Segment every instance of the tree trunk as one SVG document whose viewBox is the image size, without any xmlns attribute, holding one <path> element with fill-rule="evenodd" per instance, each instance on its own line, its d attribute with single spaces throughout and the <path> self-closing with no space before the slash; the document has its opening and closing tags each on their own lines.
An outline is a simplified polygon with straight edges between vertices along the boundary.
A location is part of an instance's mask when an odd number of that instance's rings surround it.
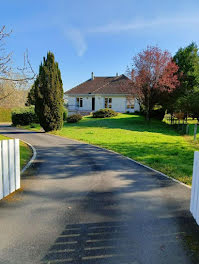
<svg viewBox="0 0 199 264">
<path fill-rule="evenodd" d="M 146 120 L 149 121 L 150 119 L 150 99 L 148 94 L 147 99 L 147 107 L 146 116 Z"/>
<path fill-rule="evenodd" d="M 150 119 L 150 113 L 148 109 L 146 112 L 146 120 L 149 121 Z"/>
</svg>

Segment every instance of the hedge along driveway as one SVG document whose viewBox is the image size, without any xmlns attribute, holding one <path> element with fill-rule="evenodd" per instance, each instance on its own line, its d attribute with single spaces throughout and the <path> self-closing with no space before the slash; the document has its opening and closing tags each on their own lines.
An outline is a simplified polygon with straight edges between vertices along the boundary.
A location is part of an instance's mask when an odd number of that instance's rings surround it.
<svg viewBox="0 0 199 264">
<path fill-rule="evenodd" d="M 69 124 L 65 123 L 63 128 L 59 131 L 53 132 L 54 134 L 86 142 L 106 148 L 115 151 L 138 161 L 185 183 L 191 185 L 192 177 L 192 172 L 194 151 L 199 149 L 199 144 L 192 141 L 189 137 L 181 136 L 168 125 L 160 121 L 152 120 L 149 124 L 145 121 L 144 117 L 136 115 L 124 114 L 120 114 L 116 117 L 103 119 L 97 119 L 90 117 L 84 117 L 79 123 L 73 124 Z"/>
<path fill-rule="evenodd" d="M 20 142 L 20 169 L 22 170 L 23 168 L 28 162 L 31 158 L 32 156 L 32 151 L 29 146 L 25 143 L 21 141 Z M 0 135 L 0 140 L 7 140 L 10 138 Z"/>
</svg>

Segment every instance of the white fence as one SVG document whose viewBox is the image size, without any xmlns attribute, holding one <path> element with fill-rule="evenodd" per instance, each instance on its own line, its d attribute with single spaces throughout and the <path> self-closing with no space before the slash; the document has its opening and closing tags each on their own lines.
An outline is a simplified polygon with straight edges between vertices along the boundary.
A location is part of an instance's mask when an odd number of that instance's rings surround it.
<svg viewBox="0 0 199 264">
<path fill-rule="evenodd" d="M 197 151 L 195 151 L 194 156 L 193 174 L 192 180 L 192 184 L 191 199 L 190 210 L 198 225 L 199 223 L 199 152 Z"/>
<path fill-rule="evenodd" d="M 0 143 L 0 199 L 8 195 L 16 190 L 20 188 L 20 158 L 19 143 L 19 139 L 12 139 L 8 140 L 1 140 Z"/>
</svg>

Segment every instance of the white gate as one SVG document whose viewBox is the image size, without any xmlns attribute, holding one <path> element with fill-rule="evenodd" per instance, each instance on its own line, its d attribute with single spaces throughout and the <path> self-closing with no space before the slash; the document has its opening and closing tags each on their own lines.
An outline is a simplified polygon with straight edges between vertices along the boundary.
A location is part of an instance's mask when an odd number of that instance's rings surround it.
<svg viewBox="0 0 199 264">
<path fill-rule="evenodd" d="M 7 140 L 1 140 L 0 143 L 0 199 L 8 195 L 16 190 L 20 188 L 20 156 L 19 143 L 19 139 L 11 139 Z"/>
<path fill-rule="evenodd" d="M 190 210 L 198 225 L 199 223 L 199 152 L 197 151 L 195 151 L 194 156 L 193 174 L 192 180 L 192 184 L 191 199 Z"/>
</svg>

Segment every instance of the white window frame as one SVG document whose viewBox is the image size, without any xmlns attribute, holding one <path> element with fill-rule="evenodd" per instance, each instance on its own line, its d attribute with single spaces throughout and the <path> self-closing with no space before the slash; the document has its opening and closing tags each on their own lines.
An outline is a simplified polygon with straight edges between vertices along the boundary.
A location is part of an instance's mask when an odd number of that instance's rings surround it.
<svg viewBox="0 0 199 264">
<path fill-rule="evenodd" d="M 76 104 L 78 108 L 82 108 L 83 106 L 83 98 L 81 97 L 76 97 Z"/>
<path fill-rule="evenodd" d="M 104 108 L 107 108 L 112 109 L 112 97 L 105 97 L 104 100 Z"/>
<path fill-rule="evenodd" d="M 127 97 L 126 100 L 126 109 L 129 110 L 133 110 L 135 107 L 135 98 L 131 97 Z"/>
</svg>

